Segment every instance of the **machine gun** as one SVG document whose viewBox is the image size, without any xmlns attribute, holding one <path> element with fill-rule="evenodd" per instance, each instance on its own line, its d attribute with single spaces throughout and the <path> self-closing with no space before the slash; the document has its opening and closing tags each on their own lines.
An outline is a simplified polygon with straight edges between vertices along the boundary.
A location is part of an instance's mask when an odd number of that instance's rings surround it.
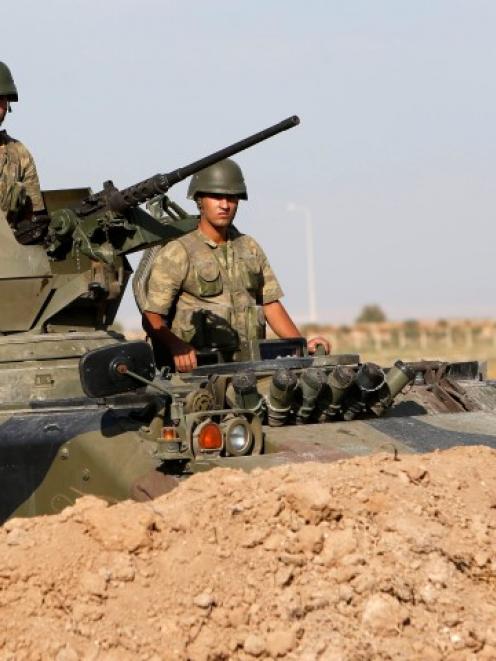
<svg viewBox="0 0 496 661">
<path fill-rule="evenodd" d="M 101 191 L 94 194 L 87 188 L 47 191 L 43 192 L 47 213 L 45 217 L 27 221 L 12 230 L 4 218 L 0 225 L 1 250 L 3 267 L 0 271 L 0 290 L 4 309 L 0 317 L 0 333 L 26 331 L 47 332 L 63 332 L 76 329 L 85 330 L 106 329 L 113 321 L 130 275 L 132 271 L 126 258 L 127 254 L 170 241 L 194 229 L 198 222 L 197 216 L 189 215 L 173 203 L 169 203 L 176 213 L 165 219 L 155 217 L 140 208 L 141 204 L 167 193 L 170 187 L 205 168 L 298 125 L 300 121 L 297 116 L 293 116 L 181 168 L 157 175 L 119 191 L 110 180 L 105 182 Z"/>
<path fill-rule="evenodd" d="M 156 195 L 165 194 L 171 187 L 198 172 L 220 161 L 298 125 L 300 121 L 298 116 L 291 116 L 285 120 L 189 164 L 165 174 L 158 174 L 143 181 L 120 191 L 116 189 L 112 181 L 105 182 L 103 190 L 85 199 L 77 209 L 78 216 L 86 216 L 98 211 L 107 210 L 120 214 L 124 214 L 131 208 L 144 203 Z"/>
<path fill-rule="evenodd" d="M 55 259 L 63 256 L 75 240 L 79 251 L 91 258 L 110 263 L 114 260 L 116 254 L 126 254 L 168 239 L 161 224 L 139 209 L 140 205 L 157 196 L 167 193 L 171 187 L 203 169 L 295 126 L 299 124 L 299 117 L 292 116 L 272 126 L 187 165 L 164 174 L 157 174 L 141 182 L 119 191 L 110 180 L 105 182 L 101 191 L 87 196 L 74 202 L 67 208 L 55 209 L 50 215 L 47 236 L 48 254 Z M 192 228 L 190 219 L 183 228 L 177 226 L 176 230 L 188 231 Z"/>
</svg>

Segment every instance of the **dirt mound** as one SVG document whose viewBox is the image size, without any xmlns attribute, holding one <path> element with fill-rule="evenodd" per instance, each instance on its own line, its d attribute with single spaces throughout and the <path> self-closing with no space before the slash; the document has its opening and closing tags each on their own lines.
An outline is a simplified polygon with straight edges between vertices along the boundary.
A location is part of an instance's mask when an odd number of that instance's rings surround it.
<svg viewBox="0 0 496 661">
<path fill-rule="evenodd" d="M 175 491 L 150 504 L 122 503 L 112 507 L 88 496 L 56 517 L 8 521 L 0 531 L 0 658 L 5 659 L 177 659 L 279 658 L 308 659 L 496 659 L 496 451 L 475 446 L 421 456 L 394 457 L 379 455 L 327 465 L 303 464 L 247 474 L 219 469 L 191 478 Z"/>
</svg>

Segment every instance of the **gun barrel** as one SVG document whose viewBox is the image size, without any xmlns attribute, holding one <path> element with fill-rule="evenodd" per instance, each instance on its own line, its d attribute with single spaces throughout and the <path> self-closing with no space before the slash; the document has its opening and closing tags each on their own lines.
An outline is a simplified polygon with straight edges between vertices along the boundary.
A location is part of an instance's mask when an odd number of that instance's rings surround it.
<svg viewBox="0 0 496 661">
<path fill-rule="evenodd" d="M 188 165 L 168 173 L 165 176 L 171 186 L 185 179 L 199 171 L 213 164 L 240 152 L 252 146 L 268 139 L 284 131 L 297 126 L 300 122 L 299 116 L 294 115 L 274 125 L 213 153 Z"/>
<path fill-rule="evenodd" d="M 84 201 L 78 212 L 84 215 L 105 207 L 114 212 L 123 213 L 126 209 L 138 205 L 159 194 L 166 193 L 170 187 L 203 169 L 293 127 L 297 126 L 300 122 L 299 116 L 294 115 L 276 124 L 196 161 L 165 174 L 158 174 L 141 182 L 119 191 L 108 181 L 104 186 L 104 190 L 92 196 Z"/>
</svg>

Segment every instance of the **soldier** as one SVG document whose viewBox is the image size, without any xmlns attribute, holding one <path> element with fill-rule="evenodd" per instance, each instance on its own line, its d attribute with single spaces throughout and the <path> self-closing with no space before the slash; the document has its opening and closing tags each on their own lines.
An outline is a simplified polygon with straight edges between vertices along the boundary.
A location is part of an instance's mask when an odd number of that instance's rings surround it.
<svg viewBox="0 0 496 661">
<path fill-rule="evenodd" d="M 34 212 L 43 211 L 44 205 L 35 164 L 33 158 L 28 150 L 22 143 L 8 135 L 3 129 L 0 133 L 0 208 L 7 214 L 9 221 L 14 223 L 18 220 L 30 218 Z M 11 102 L 18 102 L 18 93 L 10 71 L 5 63 L 0 62 L 0 126 L 7 113 L 11 111 Z"/>
<path fill-rule="evenodd" d="M 265 320 L 278 337 L 284 338 L 301 337 L 300 332 L 280 301 L 283 293 L 263 250 L 253 238 L 240 232 L 232 225 L 240 199 L 247 200 L 247 190 L 241 169 L 233 160 L 227 159 L 202 170 L 191 178 L 187 196 L 196 201 L 200 214 L 198 229 L 165 245 L 158 253 L 151 268 L 143 314 L 143 324 L 155 342 L 159 342 L 171 353 L 176 371 L 187 372 L 197 366 L 196 350 L 213 347 L 221 350 L 225 357 L 232 357 L 242 342 L 265 337 Z M 329 351 L 329 344 L 324 338 L 315 338 L 308 343 L 309 351 L 313 352 L 319 343 Z"/>
</svg>

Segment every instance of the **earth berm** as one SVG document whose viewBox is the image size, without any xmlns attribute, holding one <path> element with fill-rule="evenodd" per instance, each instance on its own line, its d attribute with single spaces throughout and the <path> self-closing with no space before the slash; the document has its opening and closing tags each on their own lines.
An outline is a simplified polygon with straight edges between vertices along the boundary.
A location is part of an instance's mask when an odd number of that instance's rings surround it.
<svg viewBox="0 0 496 661">
<path fill-rule="evenodd" d="M 151 503 L 122 503 L 111 506 L 87 496 L 55 517 L 9 520 L 0 530 L 0 659 L 55 659 L 59 661 L 149 659 L 290 659 L 338 661 L 352 659 L 496 659 L 496 452 L 484 447 L 466 447 L 425 455 L 377 455 L 326 464 L 300 464 L 247 474 L 222 468 L 190 478 L 173 492 Z"/>
</svg>

